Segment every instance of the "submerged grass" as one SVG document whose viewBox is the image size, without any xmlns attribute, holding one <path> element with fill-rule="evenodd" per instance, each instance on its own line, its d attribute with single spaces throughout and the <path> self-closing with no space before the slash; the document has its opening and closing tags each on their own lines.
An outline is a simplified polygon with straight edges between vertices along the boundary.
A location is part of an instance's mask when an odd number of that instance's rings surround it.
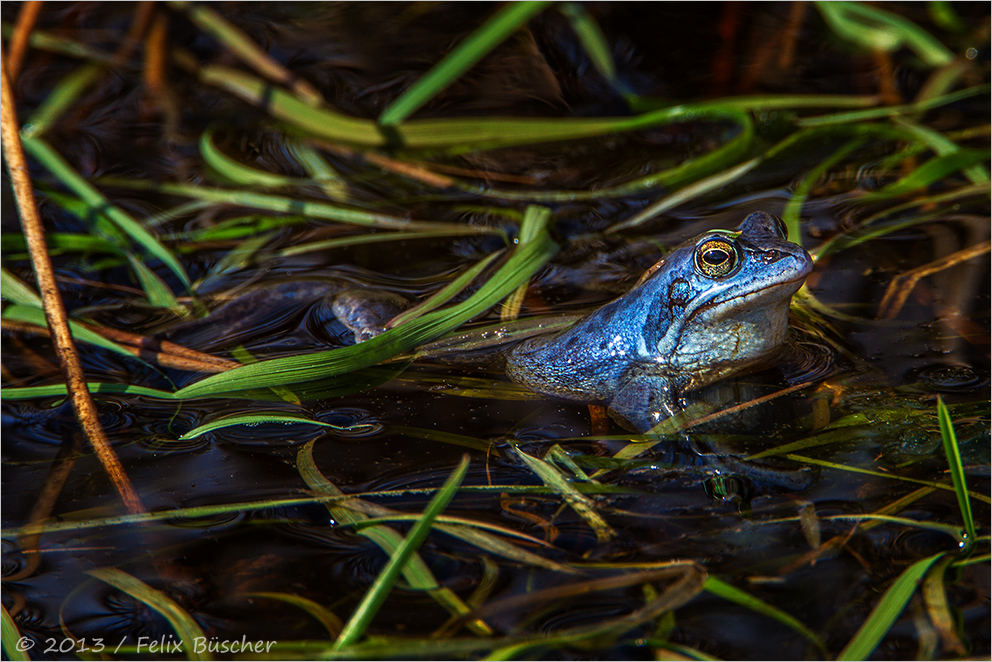
<svg viewBox="0 0 992 662">
<path fill-rule="evenodd" d="M 198 652 L 195 642 L 206 640 L 203 630 L 191 615 L 170 597 L 129 574 L 117 568 L 96 568 L 87 573 L 129 595 L 163 616 L 170 625 L 181 643 L 186 659 L 193 660 L 201 660 L 210 659 L 211 655 Z"/>
</svg>

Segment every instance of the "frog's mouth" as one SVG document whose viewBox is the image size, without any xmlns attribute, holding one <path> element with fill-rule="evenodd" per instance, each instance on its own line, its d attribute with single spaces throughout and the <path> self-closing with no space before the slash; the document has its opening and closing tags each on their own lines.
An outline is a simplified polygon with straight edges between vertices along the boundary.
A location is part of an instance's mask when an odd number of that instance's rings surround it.
<svg viewBox="0 0 992 662">
<path fill-rule="evenodd" d="M 783 302 L 788 302 L 801 286 L 812 269 L 809 263 L 807 268 L 802 270 L 801 274 L 794 278 L 789 280 L 775 282 L 758 289 L 738 294 L 725 299 L 717 297 L 698 306 L 686 317 L 686 322 L 692 321 L 698 316 L 717 308 L 726 307 L 728 313 L 733 313 L 743 306 L 768 297 L 768 293 L 775 291 L 780 291 Z"/>
</svg>

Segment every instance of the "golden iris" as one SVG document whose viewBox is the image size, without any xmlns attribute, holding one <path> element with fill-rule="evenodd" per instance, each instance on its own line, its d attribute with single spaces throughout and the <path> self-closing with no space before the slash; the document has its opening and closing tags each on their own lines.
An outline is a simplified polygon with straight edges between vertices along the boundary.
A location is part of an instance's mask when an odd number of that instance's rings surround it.
<svg viewBox="0 0 992 662">
<path fill-rule="evenodd" d="M 725 276 L 732 272 L 737 265 L 739 258 L 738 250 L 735 244 L 723 239 L 713 239 L 706 242 L 697 247 L 695 254 L 695 263 L 700 272 L 712 278 L 717 278 Z"/>
</svg>

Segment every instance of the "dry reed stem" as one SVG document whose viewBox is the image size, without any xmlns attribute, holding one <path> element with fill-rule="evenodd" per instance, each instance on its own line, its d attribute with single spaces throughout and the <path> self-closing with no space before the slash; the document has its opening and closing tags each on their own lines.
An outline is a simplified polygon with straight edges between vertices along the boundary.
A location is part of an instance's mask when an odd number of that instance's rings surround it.
<svg viewBox="0 0 992 662">
<path fill-rule="evenodd" d="M 0 67 L 0 124 L 5 159 L 33 269 L 36 275 L 45 313 L 73 408 L 85 434 L 129 513 L 136 514 L 144 512 L 140 498 L 126 475 L 99 422 L 97 409 L 87 387 L 80 359 L 72 339 L 65 309 L 58 290 L 51 261 L 46 248 L 43 224 L 39 215 L 20 137 L 11 83 L 5 67 Z M 0 62 L 3 58 L 2 45 L 0 45 Z"/>
<path fill-rule="evenodd" d="M 11 51 L 6 66 L 11 85 L 15 82 L 23 65 L 24 60 L 30 41 L 30 36 L 36 23 L 43 4 L 41 0 L 32 0 L 24 4 L 19 14 L 11 42 Z"/>
</svg>

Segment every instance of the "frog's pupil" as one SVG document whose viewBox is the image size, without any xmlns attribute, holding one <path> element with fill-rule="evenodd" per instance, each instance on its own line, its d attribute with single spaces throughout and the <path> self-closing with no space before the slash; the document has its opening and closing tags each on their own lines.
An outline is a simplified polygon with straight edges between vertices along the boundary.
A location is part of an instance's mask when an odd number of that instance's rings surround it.
<svg viewBox="0 0 992 662">
<path fill-rule="evenodd" d="M 716 248 L 711 248 L 704 253 L 703 258 L 710 266 L 719 266 L 729 260 L 729 255 L 725 250 Z"/>
</svg>

